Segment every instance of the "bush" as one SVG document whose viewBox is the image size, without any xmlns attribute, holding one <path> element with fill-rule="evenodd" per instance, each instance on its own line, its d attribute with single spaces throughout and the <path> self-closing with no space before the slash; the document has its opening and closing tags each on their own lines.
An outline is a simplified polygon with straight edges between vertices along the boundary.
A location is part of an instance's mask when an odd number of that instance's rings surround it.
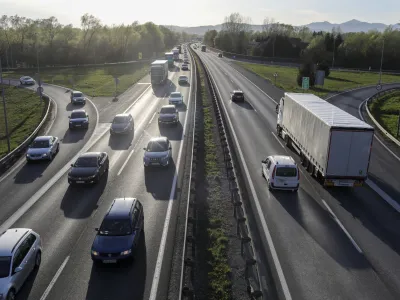
<svg viewBox="0 0 400 300">
<path fill-rule="evenodd" d="M 299 71 L 297 77 L 297 83 L 301 88 L 302 84 L 302 79 L 303 77 L 307 77 L 311 78 L 309 80 L 310 87 L 314 86 L 315 78 L 314 64 L 311 62 L 306 62 L 308 63 L 304 63 L 303 65 L 299 67 Z"/>
<path fill-rule="evenodd" d="M 317 70 L 321 70 L 325 71 L 325 76 L 326 78 L 329 77 L 330 73 L 330 68 L 327 62 L 323 61 L 325 62 L 318 63 L 317 66 Z"/>
</svg>

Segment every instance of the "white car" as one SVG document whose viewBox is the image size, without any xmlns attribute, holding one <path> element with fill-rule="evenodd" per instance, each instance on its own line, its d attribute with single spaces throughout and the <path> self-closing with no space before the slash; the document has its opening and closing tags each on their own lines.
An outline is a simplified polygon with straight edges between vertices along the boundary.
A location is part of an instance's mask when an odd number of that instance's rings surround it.
<svg viewBox="0 0 400 300">
<path fill-rule="evenodd" d="M 36 83 L 34 79 L 28 76 L 24 76 L 20 78 L 20 84 L 23 85 L 35 85 Z"/>
<path fill-rule="evenodd" d="M 189 79 L 188 76 L 184 75 L 180 75 L 178 79 L 178 83 L 181 84 L 187 84 L 189 83 Z"/>
<path fill-rule="evenodd" d="M 299 185 L 299 171 L 298 167 L 293 158 L 289 156 L 277 155 L 269 156 L 266 159 L 262 160 L 262 176 L 266 178 L 268 185 L 269 190 L 290 190 L 294 192 L 298 191 Z"/>
<path fill-rule="evenodd" d="M 27 163 L 35 160 L 47 160 L 51 161 L 54 157 L 59 151 L 59 141 L 58 137 L 52 136 L 40 136 L 35 138 L 33 142 L 30 144 L 27 152 L 26 157 Z"/>
<path fill-rule="evenodd" d="M 169 100 L 169 104 L 178 105 L 184 104 L 183 103 L 183 95 L 179 92 L 172 92 L 170 95 Z"/>
</svg>

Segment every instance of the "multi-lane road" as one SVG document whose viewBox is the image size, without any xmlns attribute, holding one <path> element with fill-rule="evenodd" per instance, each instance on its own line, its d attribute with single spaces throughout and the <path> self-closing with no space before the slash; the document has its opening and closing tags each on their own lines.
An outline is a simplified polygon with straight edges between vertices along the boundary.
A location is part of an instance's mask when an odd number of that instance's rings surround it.
<svg viewBox="0 0 400 300">
<path fill-rule="evenodd" d="M 275 134 L 276 126 L 275 106 L 284 93 L 259 77 L 233 64 L 228 60 L 218 58 L 215 53 L 196 50 L 209 70 L 216 85 L 226 113 L 248 188 L 251 202 L 264 241 L 266 255 L 270 258 L 280 296 L 285 299 L 400 299 L 400 219 L 398 214 L 374 191 L 367 186 L 353 189 L 325 189 L 313 179 L 302 168 L 301 187 L 297 194 L 274 192 L 269 192 L 261 173 L 260 161 L 270 154 L 289 154 L 299 161 L 297 155 L 285 147 Z M 371 173 L 381 180 L 398 188 L 395 181 L 397 172 L 396 165 L 388 169 L 381 163 L 382 159 L 392 160 L 389 153 L 380 152 L 378 143 L 374 143 L 371 167 Z M 331 99 L 332 103 L 356 108 L 352 113 L 358 117 L 358 105 L 373 93 L 372 88 L 359 92 L 349 93 Z M 246 102 L 242 104 L 230 102 L 230 91 L 239 88 L 245 92 Z"/>
<path fill-rule="evenodd" d="M 46 134 L 58 136 L 61 141 L 60 152 L 51 163 L 26 164 L 22 159 L 9 173 L 0 178 L 0 230 L 19 226 L 31 228 L 41 235 L 43 244 L 42 263 L 38 271 L 31 276 L 18 295 L 18 299 L 97 299 L 164 299 L 163 295 L 167 295 L 170 263 L 173 249 L 173 241 L 179 190 L 181 184 L 183 167 L 187 140 L 183 137 L 189 134 L 189 125 L 192 121 L 194 108 L 192 84 L 183 87 L 178 84 L 178 75 L 189 75 L 191 84 L 196 78 L 190 64 L 189 71 L 181 71 L 180 63 L 176 62 L 167 82 L 164 86 L 153 88 L 148 75 L 118 98 L 119 102 L 114 102 L 108 98 L 96 98 L 86 103 L 85 108 L 91 117 L 88 131 L 68 131 L 68 117 L 73 107 L 70 103 L 68 90 L 61 87 L 45 85 L 44 90 L 56 103 L 54 122 Z M 93 265 L 90 255 L 91 246 L 96 230 L 114 197 L 138 197 L 144 207 L 144 233 L 136 261 L 133 265 L 101 267 Z M 70 164 L 79 153 L 88 151 L 106 151 L 110 158 L 110 169 L 106 177 L 95 186 L 71 187 L 67 181 L 67 173 Z M 173 163 L 168 169 L 143 170 L 143 150 L 150 138 L 161 135 L 168 137 L 172 143 Z M 170 128 L 158 128 L 157 113 L 163 105 L 168 104 L 168 95 L 174 91 L 180 91 L 184 96 L 184 104 L 179 109 L 179 126 Z M 114 115 L 123 112 L 132 113 L 135 125 L 133 138 L 109 136 L 109 127 Z"/>
</svg>

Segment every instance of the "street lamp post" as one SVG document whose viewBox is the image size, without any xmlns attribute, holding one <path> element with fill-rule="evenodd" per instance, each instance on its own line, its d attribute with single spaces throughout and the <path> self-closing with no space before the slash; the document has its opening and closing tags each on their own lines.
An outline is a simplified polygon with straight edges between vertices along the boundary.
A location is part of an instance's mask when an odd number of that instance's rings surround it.
<svg viewBox="0 0 400 300">
<path fill-rule="evenodd" d="M 39 49 L 37 39 L 38 35 L 39 34 L 35 33 L 36 39 L 36 43 L 37 65 L 38 78 L 39 88 L 38 88 L 40 99 L 41 104 L 42 102 L 42 90 L 40 74 L 39 57 Z"/>
<path fill-rule="evenodd" d="M 379 80 L 379 85 L 381 85 L 382 71 L 383 62 L 384 50 L 385 39 L 383 38 L 382 48 L 381 57 L 380 69 Z"/>
<path fill-rule="evenodd" d="M 0 80 L 2 95 L 3 105 L 5 124 L 5 132 L 7 139 L 8 153 L 11 151 L 10 140 L 8 126 L 7 110 L 6 105 L 5 94 L 3 81 L 2 72 L 2 67 L 1 56 L 0 58 Z"/>
<path fill-rule="evenodd" d="M 337 34 L 333 33 L 333 54 L 332 65 L 332 69 L 334 68 L 335 56 L 335 45 L 336 35 Z"/>
</svg>

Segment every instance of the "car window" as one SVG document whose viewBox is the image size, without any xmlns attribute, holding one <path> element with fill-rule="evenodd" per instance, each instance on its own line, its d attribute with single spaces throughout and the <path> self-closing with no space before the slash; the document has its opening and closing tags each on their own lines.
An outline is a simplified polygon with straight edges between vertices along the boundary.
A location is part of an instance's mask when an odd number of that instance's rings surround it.
<svg viewBox="0 0 400 300">
<path fill-rule="evenodd" d="M 168 150 L 168 142 L 167 142 L 163 140 L 161 141 L 150 141 L 148 145 L 147 150 L 149 152 L 164 152 Z"/>
<path fill-rule="evenodd" d="M 74 167 L 97 167 L 98 165 L 98 158 L 96 157 L 79 157 L 76 162 L 75 161 Z"/>
<path fill-rule="evenodd" d="M 35 242 L 37 238 L 34 234 L 30 234 L 27 238 L 26 241 L 27 244 L 30 250 L 31 246 L 32 247 Z"/>
<path fill-rule="evenodd" d="M 297 175 L 297 168 L 293 167 L 278 167 L 276 170 L 276 174 L 274 175 L 281 177 L 296 177 Z"/>
<path fill-rule="evenodd" d="M 179 93 L 173 93 L 175 94 L 171 94 L 172 99 L 173 98 L 177 98 L 181 97 L 181 94 Z"/>
<path fill-rule="evenodd" d="M 29 251 L 30 249 L 30 247 L 26 239 L 18 248 L 15 253 L 13 261 L 13 269 L 14 271 L 16 267 L 20 266 L 23 261 L 23 260 Z"/>
<path fill-rule="evenodd" d="M 163 114 L 172 114 L 176 112 L 176 111 L 175 107 L 162 107 L 160 113 Z"/>
<path fill-rule="evenodd" d="M 131 221 L 128 219 L 104 219 L 104 220 L 100 228 L 99 233 L 100 235 L 115 236 L 119 236 L 130 235 L 132 232 Z"/>
<path fill-rule="evenodd" d="M 74 112 L 72 113 L 71 114 L 71 119 L 84 118 L 86 118 L 86 113 L 84 112 Z"/>
<path fill-rule="evenodd" d="M 76 97 L 82 97 L 83 96 L 82 93 L 74 93 L 73 96 Z"/>
<path fill-rule="evenodd" d="M 6 256 L 4 257 L 0 257 L 0 278 L 4 278 L 9 276 L 10 270 L 11 258 L 10 256 Z"/>
<path fill-rule="evenodd" d="M 49 146 L 49 141 L 47 140 L 34 140 L 32 144 L 31 143 L 31 148 L 48 148 Z"/>
<path fill-rule="evenodd" d="M 116 124 L 122 124 L 127 123 L 127 118 L 124 116 L 118 116 L 114 117 L 113 123 Z"/>
<path fill-rule="evenodd" d="M 137 225 L 139 214 L 139 210 L 135 207 L 132 214 L 132 225 L 135 227 Z"/>
</svg>

